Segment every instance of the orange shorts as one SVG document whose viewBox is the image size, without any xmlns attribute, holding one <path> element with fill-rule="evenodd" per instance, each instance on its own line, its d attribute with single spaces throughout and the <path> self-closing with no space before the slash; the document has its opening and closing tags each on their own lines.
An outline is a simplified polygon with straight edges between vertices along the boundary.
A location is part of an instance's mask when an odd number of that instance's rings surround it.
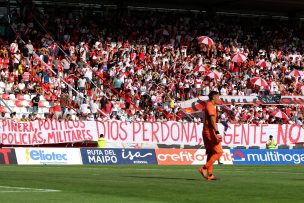
<svg viewBox="0 0 304 203">
<path fill-rule="evenodd" d="M 222 150 L 221 142 L 218 142 L 215 136 L 215 134 L 212 134 L 212 135 L 209 133 L 204 133 L 203 135 L 203 139 L 206 151 L 206 154 L 213 153 L 211 154 L 216 153 L 223 153 L 223 148 Z"/>
</svg>

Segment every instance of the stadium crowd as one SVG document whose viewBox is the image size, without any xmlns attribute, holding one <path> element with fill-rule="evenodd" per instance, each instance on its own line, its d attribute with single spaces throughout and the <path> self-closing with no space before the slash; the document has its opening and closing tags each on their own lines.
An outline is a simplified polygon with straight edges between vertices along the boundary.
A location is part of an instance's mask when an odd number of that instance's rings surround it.
<svg viewBox="0 0 304 203">
<path fill-rule="evenodd" d="M 128 15 L 119 18 L 113 13 L 108 14 L 101 19 L 88 18 L 84 16 L 73 16 L 72 13 L 52 15 L 47 13 L 29 12 L 22 18 L 16 14 L 9 26 L 15 32 L 11 40 L 0 38 L 0 71 L 1 79 L 0 86 L 2 95 L 30 95 L 32 108 L 21 116 L 11 113 L 10 117 L 23 121 L 41 118 L 100 120 L 114 119 L 130 121 L 164 121 L 168 120 L 189 121 L 201 121 L 185 113 L 179 106 L 179 102 L 207 95 L 213 90 L 219 91 L 221 95 L 233 95 L 246 96 L 278 94 L 296 96 L 304 96 L 304 78 L 301 72 L 304 66 L 303 49 L 303 30 L 299 30 L 295 27 L 290 28 L 285 21 L 264 20 L 232 18 L 207 18 L 191 14 L 152 12 L 132 12 Z M 219 122 L 253 123 L 294 123 L 303 125 L 303 108 L 299 106 L 279 106 L 231 105 L 228 112 L 226 108 L 219 108 Z M 50 101 L 50 111 L 41 117 L 38 113 L 40 100 Z M 231 61 L 231 55 L 242 52 L 248 60 L 238 63 Z M 266 86 L 253 85 L 251 78 L 260 77 L 268 82 Z M 208 36 L 215 42 L 211 45 L 199 43 L 197 37 Z M 289 118 L 277 118 L 272 114 L 279 110 L 286 114 Z M 7 117 L 5 109 L 1 107 L 1 118 Z M 302 75 L 292 74 L 297 69 Z M 199 71 L 197 67 L 204 67 L 204 71 Z M 211 72 L 218 76 L 210 76 Z"/>
</svg>

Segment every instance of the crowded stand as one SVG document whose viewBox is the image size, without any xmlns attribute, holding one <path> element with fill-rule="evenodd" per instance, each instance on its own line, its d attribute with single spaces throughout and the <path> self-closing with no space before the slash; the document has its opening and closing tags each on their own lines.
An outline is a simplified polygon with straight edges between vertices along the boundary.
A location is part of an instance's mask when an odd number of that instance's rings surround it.
<svg viewBox="0 0 304 203">
<path fill-rule="evenodd" d="M 16 15 L 7 26 L 12 32 L 8 39 L 3 37 L 0 42 L 0 71 L 1 119 L 8 118 L 23 121 L 42 119 L 77 120 L 96 120 L 105 121 L 111 119 L 127 121 L 165 121 L 174 120 L 184 122 L 189 121 L 200 122 L 200 119 L 184 111 L 179 103 L 207 95 L 213 90 L 220 92 L 221 96 L 265 96 L 277 94 L 291 96 L 304 96 L 303 51 L 303 31 L 295 27 L 290 28 L 287 21 L 267 20 L 256 23 L 257 19 L 253 18 L 225 17 L 211 18 L 190 13 L 169 13 L 153 11 L 145 12 L 133 11 L 118 20 L 114 13 L 109 13 L 101 19 L 88 18 L 88 16 L 74 16 L 70 13 L 54 15 L 30 10 L 22 17 Z M 303 125 L 303 107 L 299 105 L 251 105 L 235 104 L 219 107 L 219 122 L 224 123 L 283 124 L 287 123 Z"/>
</svg>

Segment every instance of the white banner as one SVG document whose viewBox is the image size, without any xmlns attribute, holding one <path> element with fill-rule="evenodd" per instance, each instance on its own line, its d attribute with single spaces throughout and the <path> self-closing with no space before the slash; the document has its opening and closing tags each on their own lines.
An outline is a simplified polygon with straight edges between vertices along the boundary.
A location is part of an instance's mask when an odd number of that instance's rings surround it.
<svg viewBox="0 0 304 203">
<path fill-rule="evenodd" d="M 272 135 L 274 140 L 276 141 L 278 145 L 287 144 L 287 145 L 304 142 L 304 129 L 300 125 L 292 124 L 293 125 L 288 124 L 284 125 L 272 124 L 262 124 L 258 125 L 252 124 L 232 124 L 234 125 L 229 125 L 229 129 L 225 133 L 222 144 L 224 146 L 260 146 L 261 148 L 265 148 L 266 142 L 269 138 L 270 135 Z M 224 127 L 222 124 L 218 124 L 219 131 L 224 134 Z"/>
<path fill-rule="evenodd" d="M 168 122 L 125 122 L 114 120 L 105 122 L 85 121 L 66 122 L 52 121 L 38 121 L 23 123 L 19 123 L 9 120 L 3 120 L 0 122 L 1 134 L 1 143 L 5 145 L 35 145 L 92 141 L 97 141 L 100 134 L 104 134 L 108 144 L 117 143 L 119 147 L 134 148 L 142 148 L 148 145 L 156 148 L 157 144 L 165 144 L 169 145 L 173 144 L 188 145 L 203 145 L 202 132 L 203 128 L 203 124 L 193 123 L 186 123 L 170 121 Z M 256 125 L 252 124 L 229 125 L 229 129 L 224 133 L 224 127 L 221 123 L 217 125 L 223 137 L 223 146 L 257 146 L 264 147 L 269 135 L 273 135 L 278 144 L 292 144 L 304 142 L 304 129 L 298 125 L 287 125 L 265 124 Z"/>
<path fill-rule="evenodd" d="M 103 133 L 109 143 L 134 143 L 149 144 L 153 143 L 158 144 L 165 144 L 169 145 L 173 144 L 190 145 L 203 145 L 202 134 L 203 124 L 174 122 L 132 122 L 108 121 L 110 122 L 100 123 L 99 133 Z M 260 146 L 261 148 L 265 148 L 266 142 L 271 134 L 279 145 L 282 144 L 293 144 L 301 142 L 304 142 L 304 129 L 298 125 L 288 125 L 266 124 L 257 125 L 251 124 L 242 124 L 238 125 L 234 124 L 229 125 L 229 129 L 224 133 L 224 126 L 219 123 L 218 126 L 220 132 L 223 136 L 222 146 Z M 140 148 L 142 147 L 136 144 L 136 147 Z"/>
<path fill-rule="evenodd" d="M 0 123 L 0 140 L 2 144 L 7 145 L 34 145 L 47 144 L 66 143 L 70 143 L 86 141 L 98 141 L 98 131 L 97 122 L 93 121 L 67 121 L 45 120 L 29 122 L 16 122 L 12 120 L 2 120 Z"/>
<path fill-rule="evenodd" d="M 202 136 L 203 124 L 191 123 L 173 122 L 175 121 L 163 122 L 125 122 L 113 120 L 103 123 L 99 122 L 99 133 L 104 134 L 108 142 L 134 143 L 146 143 L 169 144 L 190 144 L 194 145 L 202 142 Z"/>
<path fill-rule="evenodd" d="M 24 165 L 31 164 L 29 165 L 38 164 L 50 164 L 77 165 L 82 164 L 82 160 L 80 150 L 77 148 L 15 148 L 15 151 L 17 159 L 18 164 L 23 165 Z"/>
</svg>

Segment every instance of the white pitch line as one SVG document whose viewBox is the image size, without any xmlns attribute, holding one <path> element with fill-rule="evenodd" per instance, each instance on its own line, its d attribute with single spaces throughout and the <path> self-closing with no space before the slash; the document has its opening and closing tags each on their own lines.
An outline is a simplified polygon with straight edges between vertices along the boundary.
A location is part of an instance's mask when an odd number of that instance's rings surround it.
<svg viewBox="0 0 304 203">
<path fill-rule="evenodd" d="M 41 193 L 56 192 L 54 191 L 43 191 L 29 190 L 16 190 L 14 191 L 0 191 L 0 193 L 22 193 L 20 192 L 25 193 L 35 193 L 36 192 Z"/>
<path fill-rule="evenodd" d="M 1 193 L 10 192 L 61 192 L 61 190 L 47 189 L 34 188 L 18 187 L 4 186 L 0 186 L 0 190 L 1 188 L 6 189 L 16 189 L 16 190 L 0 191 Z"/>
</svg>

